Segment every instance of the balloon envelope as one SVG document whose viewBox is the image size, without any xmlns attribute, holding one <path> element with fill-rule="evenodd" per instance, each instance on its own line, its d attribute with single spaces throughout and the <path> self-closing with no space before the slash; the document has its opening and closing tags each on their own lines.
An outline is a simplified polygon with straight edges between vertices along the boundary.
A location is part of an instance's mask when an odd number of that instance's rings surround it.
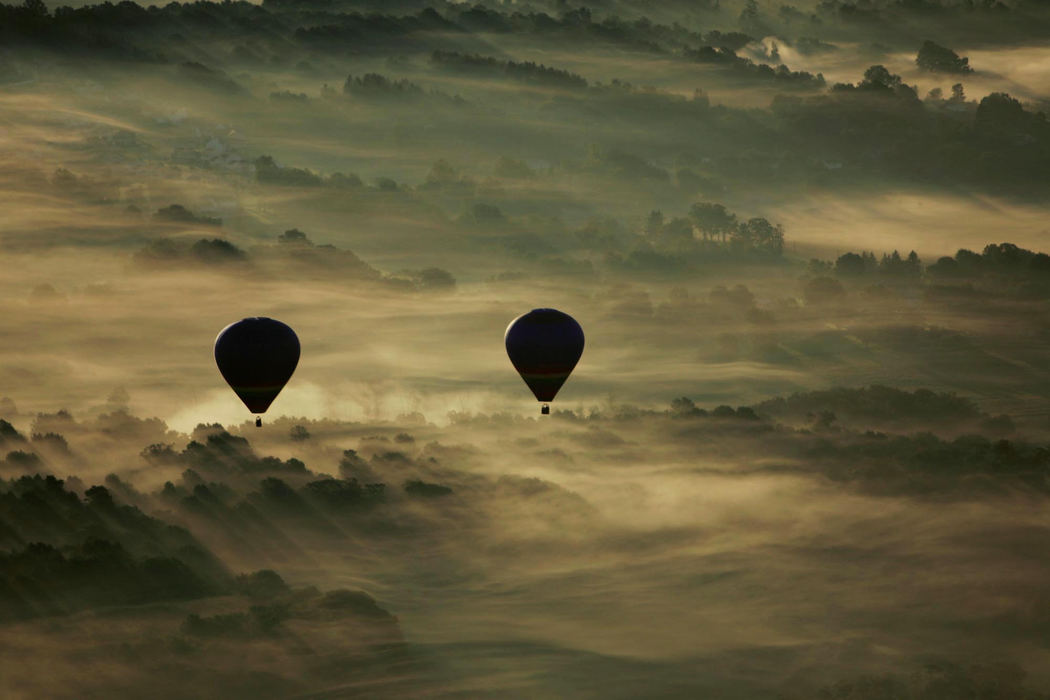
<svg viewBox="0 0 1050 700">
<path fill-rule="evenodd" d="M 584 335 L 581 327 L 571 316 L 555 309 L 543 308 L 534 310 L 517 318 L 508 326 L 505 336 L 505 344 L 509 358 L 538 401 L 552 401 L 580 359 L 584 348 Z"/>
<path fill-rule="evenodd" d="M 300 346 L 297 336 L 290 327 L 276 320 L 260 317 L 243 319 L 224 328 L 216 338 L 214 352 L 219 371 L 227 382 L 252 413 L 264 413 L 293 374 L 300 356 Z"/>
</svg>

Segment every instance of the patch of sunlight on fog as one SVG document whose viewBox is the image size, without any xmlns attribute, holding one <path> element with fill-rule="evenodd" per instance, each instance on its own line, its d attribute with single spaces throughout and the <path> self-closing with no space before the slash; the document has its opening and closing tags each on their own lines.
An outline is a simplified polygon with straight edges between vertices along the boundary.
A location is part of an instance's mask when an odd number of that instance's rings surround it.
<svg viewBox="0 0 1050 700">
<path fill-rule="evenodd" d="M 930 262 L 940 255 L 953 255 L 959 248 L 969 248 L 979 252 L 989 243 L 1008 241 L 1027 248 L 1042 249 L 1050 236 L 1050 228 L 1044 207 L 1009 202 L 987 196 L 960 196 L 906 192 L 860 195 L 855 198 L 821 195 L 794 203 L 788 202 L 777 213 L 788 229 L 794 232 L 793 242 L 822 244 L 840 254 L 851 251 L 871 250 L 876 252 L 898 250 L 904 252 L 915 250 Z"/>
</svg>

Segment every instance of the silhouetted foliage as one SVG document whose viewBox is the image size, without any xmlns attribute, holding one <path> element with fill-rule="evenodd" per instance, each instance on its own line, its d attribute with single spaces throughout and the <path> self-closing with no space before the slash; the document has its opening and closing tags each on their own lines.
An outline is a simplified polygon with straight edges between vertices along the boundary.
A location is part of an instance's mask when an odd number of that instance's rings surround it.
<svg viewBox="0 0 1050 700">
<path fill-rule="evenodd" d="M 291 103 L 306 104 L 309 100 L 308 96 L 304 93 L 294 93 L 285 89 L 284 91 L 279 91 L 271 92 L 269 96 L 270 100 L 277 102 Z"/>
<path fill-rule="evenodd" d="M 686 49 L 682 54 L 695 62 L 722 66 L 731 71 L 734 76 L 754 80 L 768 81 L 784 88 L 813 90 L 822 88 L 826 85 L 823 75 L 819 73 L 815 75 L 805 71 L 792 71 L 783 63 L 775 67 L 762 63 L 757 64 L 749 58 L 738 56 L 734 49 L 724 46 L 703 46 L 697 49 Z"/>
<path fill-rule="evenodd" d="M 233 585 L 238 594 L 259 599 L 270 599 L 284 594 L 290 591 L 289 587 L 279 575 L 273 570 L 266 569 L 247 574 L 238 575 L 234 580 Z"/>
<path fill-rule="evenodd" d="M 222 565 L 186 531 L 145 515 L 136 507 L 118 503 L 109 488 L 96 485 L 85 490 L 86 502 L 64 488 L 63 480 L 38 475 L 0 483 L 0 547 L 10 551 L 0 556 L 0 616 L 7 619 L 61 613 L 99 605 L 123 605 L 164 600 L 197 598 L 220 593 L 230 581 Z M 123 493 L 133 493 L 123 482 L 116 478 L 106 480 Z"/>
<path fill-rule="evenodd" d="M 856 253 L 848 252 L 836 259 L 834 266 L 834 271 L 837 276 L 842 277 L 859 277 L 874 273 L 878 268 L 878 262 L 874 254 L 869 252 Z"/>
<path fill-rule="evenodd" d="M 0 419 L 0 444 L 9 444 L 13 442 L 19 443 L 23 443 L 26 441 L 24 436 L 22 436 L 8 420 Z"/>
<path fill-rule="evenodd" d="M 383 484 L 366 484 L 362 486 L 354 479 L 345 480 L 337 479 L 324 479 L 306 484 L 301 491 L 304 497 L 327 508 L 336 509 L 341 509 L 372 505 L 383 500 L 385 490 Z"/>
<path fill-rule="evenodd" d="M 690 210 L 690 217 L 697 228 L 705 239 L 712 240 L 719 238 L 724 245 L 727 241 L 727 237 L 736 230 L 737 222 L 736 215 L 728 211 L 724 205 L 715 203 L 695 203 Z"/>
<path fill-rule="evenodd" d="M 216 264 L 239 263 L 247 260 L 247 256 L 243 251 L 224 239 L 200 239 L 190 247 L 190 254 L 194 259 L 207 264 Z"/>
<path fill-rule="evenodd" d="M 173 204 L 160 209 L 153 215 L 155 220 L 178 223 L 182 223 L 215 226 L 222 226 L 222 220 L 218 218 L 199 216 L 179 204 Z"/>
<path fill-rule="evenodd" d="M 988 244 L 980 254 L 961 248 L 954 257 L 942 257 L 925 269 L 930 277 L 940 281 L 969 281 L 973 290 L 973 283 L 989 285 L 996 289 L 1015 288 L 1026 294 L 1035 294 L 1044 298 L 1050 294 L 1050 255 L 1025 249 L 1010 243 Z"/>
<path fill-rule="evenodd" d="M 260 473 L 297 474 L 306 475 L 308 471 L 302 461 L 292 457 L 283 461 L 274 457 L 258 457 L 245 438 L 233 435 L 223 430 L 218 432 L 199 436 L 204 442 L 192 440 L 178 456 L 178 462 L 187 468 L 206 473 L 223 474 L 256 474 Z"/>
<path fill-rule="evenodd" d="M 671 416 L 677 418 L 686 418 L 703 417 L 708 415 L 706 410 L 697 407 L 695 403 L 687 397 L 679 397 L 671 401 Z"/>
<path fill-rule="evenodd" d="M 257 158 L 254 163 L 256 177 L 259 182 L 273 185 L 307 187 L 320 186 L 323 178 L 309 170 L 291 167 L 280 167 L 271 156 L 265 155 Z"/>
<path fill-rule="evenodd" d="M 237 94 L 242 92 L 241 86 L 234 81 L 223 71 L 214 69 L 197 62 L 185 62 L 179 65 L 179 74 L 181 78 L 211 90 L 224 94 Z"/>
<path fill-rule="evenodd" d="M 80 546 L 63 551 L 44 543 L 33 543 L 20 550 L 0 554 L 0 619 L 8 620 L 43 615 L 63 614 L 87 607 L 106 605 L 130 605 L 156 601 L 194 599 L 216 594 L 220 589 L 205 580 L 183 562 L 173 557 L 135 558 L 117 542 L 99 539 L 88 539 Z"/>
<path fill-rule="evenodd" d="M 934 72 L 967 74 L 973 72 L 968 63 L 968 58 L 960 57 L 952 50 L 928 40 L 923 43 L 918 53 L 916 60 L 918 67 L 924 70 Z"/>
<path fill-rule="evenodd" d="M 954 433 L 968 431 L 986 430 L 993 426 L 1010 433 L 1012 425 L 1007 422 L 992 423 L 997 420 L 981 412 L 971 400 L 952 394 L 920 389 L 911 392 L 881 385 L 873 385 L 862 389 L 840 388 L 804 393 L 773 399 L 754 406 L 759 413 L 771 415 L 780 420 L 801 422 L 805 417 L 830 410 L 841 421 L 862 428 L 876 428 L 883 430 L 947 429 Z"/>
<path fill-rule="evenodd" d="M 463 54 L 458 52 L 436 51 L 431 56 L 430 61 L 432 65 L 448 70 L 467 74 L 500 76 L 523 82 L 570 89 L 582 89 L 588 86 L 588 81 L 577 74 L 528 61 L 521 63 L 473 54 Z"/>
</svg>

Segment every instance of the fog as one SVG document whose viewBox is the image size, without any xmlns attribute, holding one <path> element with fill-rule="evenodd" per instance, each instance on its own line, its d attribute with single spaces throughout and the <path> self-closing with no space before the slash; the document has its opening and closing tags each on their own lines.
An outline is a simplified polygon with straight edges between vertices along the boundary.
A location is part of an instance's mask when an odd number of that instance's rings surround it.
<svg viewBox="0 0 1050 700">
<path fill-rule="evenodd" d="M 5 697 L 771 698 L 1050 698 L 1046 642 L 1050 411 L 1047 162 L 1045 7 L 1025 1 L 1004 6 L 807 5 L 597 2 L 586 10 L 557 3 L 341 2 L 334 4 L 0 5 L 0 299 L 0 693 Z M 214 367 L 213 340 L 226 325 L 250 315 L 278 318 L 298 333 L 303 357 L 260 428 Z M 583 358 L 545 416 L 507 359 L 502 337 L 510 320 L 539 306 L 570 312 L 587 334 Z"/>
</svg>

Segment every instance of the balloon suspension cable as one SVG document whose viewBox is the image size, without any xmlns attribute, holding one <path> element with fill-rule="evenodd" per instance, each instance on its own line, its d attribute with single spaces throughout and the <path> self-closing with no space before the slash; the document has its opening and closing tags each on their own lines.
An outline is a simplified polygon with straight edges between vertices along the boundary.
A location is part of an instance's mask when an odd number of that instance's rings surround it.
<svg viewBox="0 0 1050 700">
<path fill-rule="evenodd" d="M 544 403 L 541 408 L 541 415 L 549 415 L 550 413 L 550 408 L 549 404 Z"/>
<path fill-rule="evenodd" d="M 256 422 L 255 423 L 256 427 L 262 427 L 262 421 L 261 416 L 260 416 L 256 418 Z"/>
</svg>

